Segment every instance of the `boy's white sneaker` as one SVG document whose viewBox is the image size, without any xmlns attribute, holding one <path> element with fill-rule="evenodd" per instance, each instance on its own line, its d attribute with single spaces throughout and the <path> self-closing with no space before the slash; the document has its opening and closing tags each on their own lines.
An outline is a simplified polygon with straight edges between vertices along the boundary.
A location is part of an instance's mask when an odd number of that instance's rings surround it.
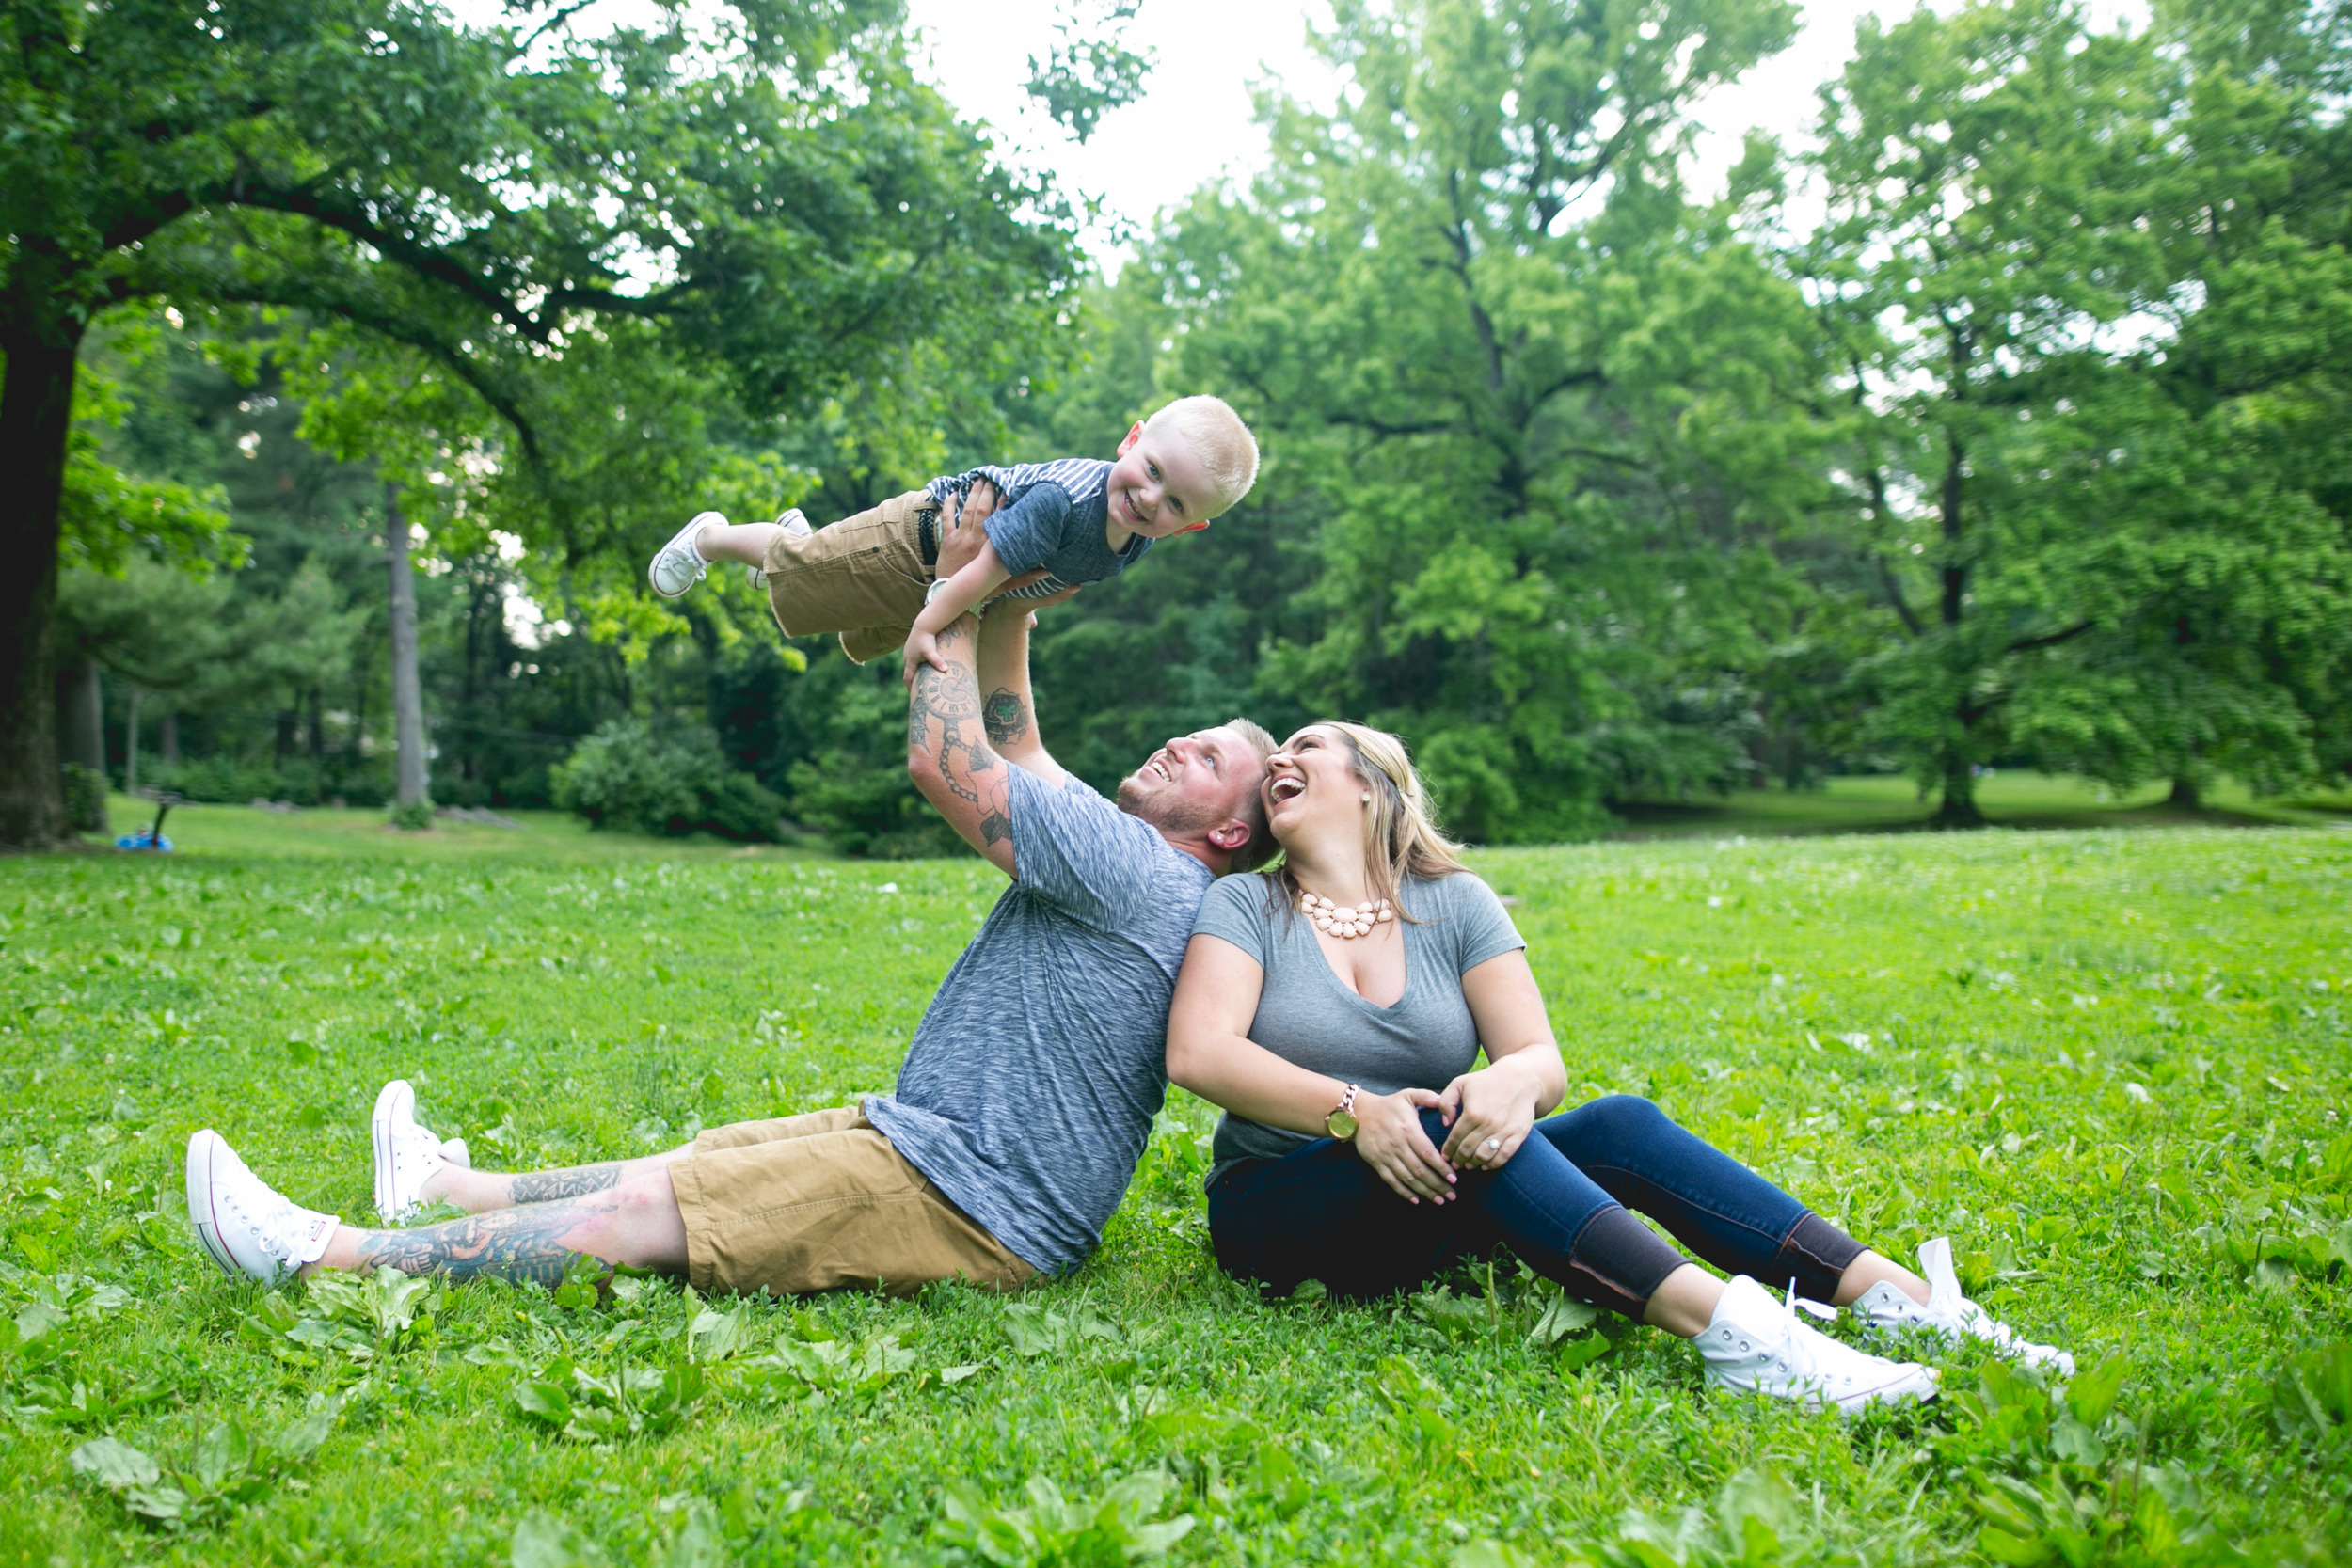
<svg viewBox="0 0 2352 1568">
<path fill-rule="evenodd" d="M 708 562 L 700 552 L 696 542 L 703 528 L 707 525 L 725 526 L 725 516 L 716 512 L 698 513 L 657 552 L 648 567 L 648 578 L 656 594 L 668 600 L 679 597 L 705 577 Z"/>
<path fill-rule="evenodd" d="M 414 1120 L 415 1094 L 406 1080 L 389 1081 L 379 1092 L 371 1118 L 374 1206 L 386 1223 L 394 1223 L 421 1204 L 421 1187 L 427 1179 L 445 1164 L 469 1167 L 469 1155 L 463 1139 L 442 1140 Z"/>
<path fill-rule="evenodd" d="M 1921 1273 L 1931 1286 L 1931 1299 L 1923 1306 L 1890 1281 L 1879 1281 L 1850 1306 L 1865 1323 L 1883 1330 L 1925 1328 L 1949 1340 L 1982 1339 L 2002 1355 L 2056 1370 L 2060 1377 L 2073 1377 L 2076 1364 L 2069 1352 L 2026 1340 L 1963 1294 L 1953 1265 L 1950 1238 L 1937 1237 L 1922 1244 L 1918 1256 Z"/>
<path fill-rule="evenodd" d="M 1933 1400 L 1939 1389 L 1933 1370 L 1916 1364 L 1896 1362 L 1855 1350 L 1798 1321 L 1793 1295 L 1784 1307 L 1752 1278 L 1742 1275 L 1729 1280 L 1709 1323 L 1696 1340 L 1710 1387 L 1737 1393 L 1761 1393 L 1814 1410 L 1832 1408 L 1850 1414 L 1874 1404 Z"/>
<path fill-rule="evenodd" d="M 226 1272 L 271 1285 L 324 1254 L 340 1216 L 301 1209 L 260 1180 L 217 1133 L 207 1128 L 192 1136 L 187 1149 L 185 1195 L 190 1217 L 208 1255 Z"/>
</svg>

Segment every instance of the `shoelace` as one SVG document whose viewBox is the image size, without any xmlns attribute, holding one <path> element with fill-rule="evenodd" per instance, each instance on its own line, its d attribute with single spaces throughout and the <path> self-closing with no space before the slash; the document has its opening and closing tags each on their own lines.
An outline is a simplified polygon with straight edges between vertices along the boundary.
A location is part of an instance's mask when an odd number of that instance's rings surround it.
<svg viewBox="0 0 2352 1568">
<path fill-rule="evenodd" d="M 1792 1277 L 1785 1293 L 1784 1306 L 1784 1338 L 1782 1358 L 1793 1375 L 1818 1391 L 1827 1393 L 1830 1379 L 1819 1363 L 1808 1339 L 1801 1332 L 1795 1286 L 1797 1281 Z"/>
</svg>

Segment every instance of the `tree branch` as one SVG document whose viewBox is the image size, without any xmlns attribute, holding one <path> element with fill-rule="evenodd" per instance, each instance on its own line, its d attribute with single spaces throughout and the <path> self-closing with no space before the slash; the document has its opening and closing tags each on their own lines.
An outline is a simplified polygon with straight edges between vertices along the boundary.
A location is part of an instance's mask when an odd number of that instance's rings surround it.
<svg viewBox="0 0 2352 1568">
<path fill-rule="evenodd" d="M 2017 653 L 2061 644 L 2093 629 L 2095 623 L 2086 620 L 2063 631 L 2034 638 L 2012 641 L 2007 645 L 2006 652 Z"/>
</svg>

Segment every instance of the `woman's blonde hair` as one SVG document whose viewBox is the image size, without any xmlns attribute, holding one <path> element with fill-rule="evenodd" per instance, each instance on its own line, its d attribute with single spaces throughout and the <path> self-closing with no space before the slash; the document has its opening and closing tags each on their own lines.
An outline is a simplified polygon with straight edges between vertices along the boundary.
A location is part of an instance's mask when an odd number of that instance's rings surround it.
<svg viewBox="0 0 2352 1568">
<path fill-rule="evenodd" d="M 1325 721 L 1311 726 L 1334 731 L 1348 743 L 1354 775 L 1372 798 L 1365 814 L 1365 853 L 1368 883 L 1374 898 L 1389 898 L 1402 919 L 1415 921 L 1400 893 L 1406 877 L 1440 878 L 1468 870 L 1460 858 L 1463 847 L 1441 832 L 1426 790 L 1403 740 L 1391 733 L 1343 721 Z M 1295 910 L 1300 890 L 1285 861 L 1266 873 L 1288 909 Z"/>
</svg>

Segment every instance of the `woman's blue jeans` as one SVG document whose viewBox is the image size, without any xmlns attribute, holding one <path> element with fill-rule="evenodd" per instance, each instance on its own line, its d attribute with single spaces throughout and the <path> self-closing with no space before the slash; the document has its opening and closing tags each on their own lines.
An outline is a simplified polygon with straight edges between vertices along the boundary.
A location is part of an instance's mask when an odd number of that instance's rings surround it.
<svg viewBox="0 0 2352 1568">
<path fill-rule="evenodd" d="M 1216 1257 L 1229 1273 L 1284 1293 L 1311 1277 L 1343 1297 L 1378 1296 L 1417 1285 L 1450 1264 L 1506 1247 L 1529 1266 L 1582 1299 L 1639 1321 L 1650 1293 L 1686 1259 L 1627 1211 L 1647 1213 L 1697 1256 L 1727 1273 L 1748 1275 L 1774 1287 L 1794 1279 L 1799 1294 L 1827 1302 L 1861 1246 L 1766 1180 L 1682 1128 L 1645 1098 L 1613 1095 L 1539 1121 L 1513 1158 L 1498 1170 L 1459 1171 L 1454 1201 L 1413 1204 L 1395 1194 L 1347 1144 L 1321 1138 L 1279 1159 L 1248 1161 L 1227 1169 L 1209 1193 L 1209 1223 Z M 1423 1130 L 1440 1148 L 1448 1132 L 1436 1111 L 1422 1112 Z"/>
</svg>

